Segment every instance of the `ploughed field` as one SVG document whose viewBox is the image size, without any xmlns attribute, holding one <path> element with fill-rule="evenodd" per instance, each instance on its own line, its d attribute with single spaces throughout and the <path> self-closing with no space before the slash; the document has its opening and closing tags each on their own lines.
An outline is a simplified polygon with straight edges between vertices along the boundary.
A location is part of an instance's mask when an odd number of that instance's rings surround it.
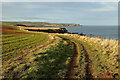
<svg viewBox="0 0 120 80">
<path fill-rule="evenodd" d="M 23 30 L 18 27 L 8 24 L 3 24 L 2 29 L 2 38 L 1 43 L 2 41 L 2 78 L 5 79 L 13 79 L 17 78 L 22 79 L 30 79 L 51 78 L 77 78 L 84 79 L 103 78 L 119 78 L 119 70 L 118 61 L 120 60 L 118 52 L 118 44 L 117 46 L 118 41 L 114 40 L 107 40 L 96 38 L 91 38 L 86 36 L 82 36 L 73 34 L 63 34 L 47 33 L 37 32 L 27 31 Z"/>
</svg>

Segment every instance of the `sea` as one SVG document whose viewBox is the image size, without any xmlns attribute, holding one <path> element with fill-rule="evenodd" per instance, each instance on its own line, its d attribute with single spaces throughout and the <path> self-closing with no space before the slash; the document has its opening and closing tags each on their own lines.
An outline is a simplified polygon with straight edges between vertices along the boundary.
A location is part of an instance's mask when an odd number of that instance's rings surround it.
<svg viewBox="0 0 120 80">
<path fill-rule="evenodd" d="M 84 34 L 88 36 L 95 37 L 99 37 L 103 39 L 114 39 L 118 40 L 118 26 L 94 26 L 96 25 L 92 26 L 87 26 L 89 25 L 85 26 L 78 26 L 80 27 L 76 26 L 66 27 L 65 28 L 69 31 L 67 32 L 74 33 L 82 34 L 80 33 Z"/>
</svg>

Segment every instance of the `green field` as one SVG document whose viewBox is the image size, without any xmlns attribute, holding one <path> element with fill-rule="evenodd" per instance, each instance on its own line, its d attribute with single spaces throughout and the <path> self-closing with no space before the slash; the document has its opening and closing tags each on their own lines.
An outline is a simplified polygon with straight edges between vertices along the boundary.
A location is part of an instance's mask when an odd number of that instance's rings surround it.
<svg viewBox="0 0 120 80">
<path fill-rule="evenodd" d="M 117 50 L 118 52 L 118 47 L 117 42 L 119 41 L 113 40 L 104 40 L 97 38 L 90 38 L 85 36 L 81 36 L 72 34 L 62 34 L 48 33 L 44 33 L 25 31 L 20 30 L 19 28 L 13 25 L 9 24 L 3 24 L 2 31 L 2 78 L 5 79 L 11 79 L 11 80 L 15 78 L 24 79 L 37 79 L 42 78 L 40 79 L 47 78 L 77 78 L 81 79 L 90 78 L 118 78 L 119 76 L 119 67 L 118 63 L 119 57 Z"/>
<path fill-rule="evenodd" d="M 73 51 L 72 43 L 68 41 L 64 41 L 64 40 L 56 36 L 50 34 L 40 33 L 36 33 L 20 31 L 18 29 L 14 30 L 15 31 L 11 30 L 16 28 L 14 27 L 16 26 L 3 25 L 2 42 L 2 64 L 3 62 L 2 68 L 2 72 L 3 78 L 11 78 L 9 79 L 18 78 L 22 78 L 20 79 L 29 78 L 55 78 L 61 78 L 65 77 L 65 73 L 67 69 L 68 58 L 68 56 L 69 58 Z M 48 72 L 52 69 L 51 74 L 50 72 L 48 76 Z M 66 54 L 63 53 L 66 51 Z M 17 33 L 20 32 L 22 33 Z M 41 73 L 43 72 L 44 74 Z M 12 29 L 10 28 L 12 27 Z M 50 64 L 52 65 L 49 65 Z M 53 69 L 55 70 L 52 70 Z M 56 74 L 57 73 L 59 74 Z"/>
</svg>

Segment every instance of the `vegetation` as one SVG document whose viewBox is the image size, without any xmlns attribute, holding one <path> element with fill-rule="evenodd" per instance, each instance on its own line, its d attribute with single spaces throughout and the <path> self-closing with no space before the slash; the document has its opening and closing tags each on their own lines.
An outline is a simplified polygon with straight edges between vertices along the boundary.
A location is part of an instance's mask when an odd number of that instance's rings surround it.
<svg viewBox="0 0 120 80">
<path fill-rule="evenodd" d="M 67 70 L 67 66 L 68 58 L 72 53 L 73 51 L 73 47 L 71 43 L 66 41 L 60 40 L 58 44 L 55 45 L 50 47 L 43 52 L 41 53 L 39 53 L 35 55 L 36 57 L 34 60 L 33 64 L 31 68 L 37 67 L 35 68 L 36 69 L 32 71 L 30 70 L 29 69 L 29 73 L 26 73 L 28 74 L 22 77 L 23 78 L 27 78 L 32 79 L 37 78 L 35 79 L 42 78 L 64 78 Z M 64 53 L 65 52 L 67 53 Z"/>
<path fill-rule="evenodd" d="M 74 34 L 58 34 L 52 33 L 34 32 L 26 31 L 18 28 L 20 28 L 13 25 L 14 21 L 10 23 L 3 23 L 2 30 L 2 41 L 1 39 L 2 45 L 2 75 L 3 79 L 7 78 L 11 79 L 11 80 L 15 78 L 26 79 L 50 78 L 58 78 L 56 79 L 63 78 L 71 78 L 69 77 L 75 78 L 79 78 L 83 79 L 88 78 L 115 78 L 119 77 L 119 67 L 118 62 L 120 59 L 118 52 L 118 42 L 117 40 L 113 40 L 88 37 L 86 36 L 82 36 Z M 73 75 L 75 76 L 70 76 Z"/>
<path fill-rule="evenodd" d="M 27 29 L 25 30 L 32 31 L 40 32 L 53 33 L 67 33 L 69 32 L 65 29 L 59 28 L 61 29 L 45 29 L 47 30 L 43 29 Z"/>
<path fill-rule="evenodd" d="M 83 44 L 89 56 L 89 60 L 91 61 L 91 67 L 90 65 L 92 76 L 93 74 L 94 78 L 109 78 L 118 77 L 119 75 L 118 76 L 119 72 L 119 66 L 118 61 L 120 58 L 118 52 L 118 41 L 114 40 L 103 39 L 97 38 L 92 38 L 85 36 L 73 35 L 69 34 L 65 36 L 65 38 L 69 38 L 67 39 L 74 40 L 79 46 L 79 54 L 80 54 L 79 65 L 81 66 L 83 66 L 88 63 L 85 62 L 85 53 L 81 55 L 82 51 L 80 51 L 81 50 L 80 47 L 81 49 L 81 44 Z M 84 69 L 84 67 L 82 67 L 83 69 L 81 69 L 82 71 L 83 73 Z M 81 74 L 85 74 L 85 71 L 84 73 Z M 83 64 L 83 65 L 80 64 L 84 63 Z"/>
<path fill-rule="evenodd" d="M 70 41 L 75 43 L 78 47 L 77 48 L 78 54 L 77 65 L 76 63 L 77 67 L 77 71 L 75 73 L 76 76 L 73 78 L 82 78 L 80 79 L 86 78 L 86 66 L 87 62 L 85 62 L 85 57 L 86 59 L 85 52 L 84 53 L 83 49 L 80 42 L 77 40 L 73 38 L 68 37 L 70 36 L 58 35 L 59 36 L 65 39 L 71 40 Z"/>
<path fill-rule="evenodd" d="M 26 59 L 24 62 L 24 59 L 28 54 L 34 52 L 32 51 L 36 51 L 37 47 L 39 50 L 41 44 L 46 44 L 49 38 L 47 34 L 41 34 L 43 33 L 35 34 L 34 34 L 26 32 L 22 32 L 22 30 L 19 34 L 19 30 L 18 30 L 14 28 L 16 26 L 9 26 L 3 25 L 3 29 L 2 38 L 3 38 L 2 43 L 2 61 L 3 61 L 2 63 L 3 67 L 2 71 L 3 75 L 8 77 L 8 75 L 10 76 L 14 75 L 11 73 L 15 67 L 19 66 L 19 65 L 24 63 L 28 61 Z"/>
<path fill-rule="evenodd" d="M 41 33 L 34 33 L 21 31 L 14 26 L 10 26 L 6 24 L 3 24 L 2 43 L 2 61 L 3 59 L 2 65 L 2 69 L 3 79 L 7 78 L 11 79 L 18 78 L 22 79 L 27 78 L 32 78 L 30 79 L 37 78 L 58 78 L 64 78 L 67 70 L 67 63 L 68 65 L 70 55 L 73 53 L 73 45 L 70 41 L 66 41 L 58 37 L 56 37 L 53 35 Z M 54 44 L 53 46 L 49 46 L 52 44 Z M 50 74 L 49 72 L 50 70 L 51 72 Z M 44 47 L 47 46 L 49 47 Z M 47 74 L 49 73 L 49 75 Z M 67 53 L 64 53 L 65 52 Z"/>
</svg>

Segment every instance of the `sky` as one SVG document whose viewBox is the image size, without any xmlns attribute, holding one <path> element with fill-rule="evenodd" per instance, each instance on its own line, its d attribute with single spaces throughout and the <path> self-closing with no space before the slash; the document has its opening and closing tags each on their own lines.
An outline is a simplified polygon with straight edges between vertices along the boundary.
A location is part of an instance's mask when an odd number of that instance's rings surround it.
<svg viewBox="0 0 120 80">
<path fill-rule="evenodd" d="M 117 25 L 118 23 L 118 2 L 3 2 L 2 5 L 2 20 L 5 21 L 26 21 L 39 22 L 43 22 L 60 23 L 75 23 L 85 25 Z"/>
<path fill-rule="evenodd" d="M 119 0 L 0 0 L 3 2 L 119 2 Z"/>
</svg>

